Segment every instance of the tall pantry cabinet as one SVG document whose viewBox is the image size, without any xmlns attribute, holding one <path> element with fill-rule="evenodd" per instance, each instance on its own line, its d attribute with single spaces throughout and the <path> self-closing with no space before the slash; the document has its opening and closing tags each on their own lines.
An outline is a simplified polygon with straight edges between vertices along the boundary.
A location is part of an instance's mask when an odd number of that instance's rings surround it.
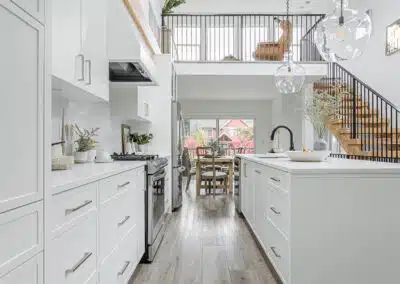
<svg viewBox="0 0 400 284">
<path fill-rule="evenodd" d="M 45 0 L 0 0 L 0 33 L 1 37 L 0 54 L 0 91 L 3 101 L 0 105 L 0 120 L 2 133 L 0 143 L 2 154 L 0 168 L 0 283 L 5 284 L 43 284 L 44 216 L 44 198 L 45 176 L 49 173 L 48 164 L 43 157 L 48 156 L 47 139 L 45 135 L 45 118 L 50 119 L 45 110 L 50 103 L 50 94 L 48 86 L 46 51 L 46 42 Z"/>
</svg>

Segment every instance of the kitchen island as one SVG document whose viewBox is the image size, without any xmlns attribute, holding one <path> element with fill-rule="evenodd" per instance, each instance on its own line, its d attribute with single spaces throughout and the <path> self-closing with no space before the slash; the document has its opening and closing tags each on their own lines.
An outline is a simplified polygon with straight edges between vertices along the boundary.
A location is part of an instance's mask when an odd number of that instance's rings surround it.
<svg viewBox="0 0 400 284">
<path fill-rule="evenodd" d="M 331 159 L 322 163 L 297 163 L 285 158 L 262 158 L 256 155 L 237 155 L 241 160 L 240 184 L 241 189 L 240 196 L 241 210 L 248 224 L 283 283 L 292 284 L 356 284 L 399 283 L 398 266 L 400 262 L 400 165 L 362 161 Z"/>
</svg>

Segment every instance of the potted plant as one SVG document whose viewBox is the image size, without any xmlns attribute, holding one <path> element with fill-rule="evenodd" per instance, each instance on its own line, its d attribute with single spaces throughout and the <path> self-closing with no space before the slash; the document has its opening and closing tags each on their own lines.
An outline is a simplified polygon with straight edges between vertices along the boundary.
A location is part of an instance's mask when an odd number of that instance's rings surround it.
<svg viewBox="0 0 400 284">
<path fill-rule="evenodd" d="M 149 133 L 150 134 L 142 134 L 134 133 L 129 135 L 132 142 L 136 144 L 138 147 L 139 152 L 147 152 L 147 144 L 149 144 L 153 137 L 153 134 Z"/>
<path fill-rule="evenodd" d="M 75 142 L 76 142 L 77 146 L 76 152 L 74 153 L 75 161 L 79 163 L 92 162 L 93 162 L 96 156 L 96 151 L 94 148 L 96 147 L 97 143 L 92 137 L 97 136 L 97 131 L 98 133 L 99 128 L 92 128 L 90 131 L 86 129 L 82 129 L 76 124 L 75 123 L 74 130 L 75 134 L 79 137 Z"/>
<path fill-rule="evenodd" d="M 171 53 L 171 38 L 172 34 L 170 29 L 169 29 L 168 25 L 165 24 L 164 16 L 171 14 L 175 8 L 187 2 L 185 1 L 187 0 L 165 0 L 164 5 L 162 11 L 162 25 L 161 29 L 162 37 L 162 51 L 167 54 Z"/>
<path fill-rule="evenodd" d="M 314 151 L 324 151 L 328 149 L 328 143 L 323 139 L 328 131 L 326 120 L 339 115 L 339 111 L 341 107 L 341 94 L 336 94 L 332 95 L 327 92 L 321 93 L 313 93 L 306 97 L 305 110 L 305 115 L 306 119 L 310 121 L 314 129 L 318 136 L 318 139 L 314 143 Z"/>
</svg>

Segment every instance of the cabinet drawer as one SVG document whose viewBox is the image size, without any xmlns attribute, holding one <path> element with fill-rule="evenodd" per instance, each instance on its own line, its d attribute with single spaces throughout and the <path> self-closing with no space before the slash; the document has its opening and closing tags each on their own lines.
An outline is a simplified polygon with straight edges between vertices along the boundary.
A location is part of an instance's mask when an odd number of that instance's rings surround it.
<svg viewBox="0 0 400 284">
<path fill-rule="evenodd" d="M 284 235 L 288 238 L 289 236 L 290 212 L 289 201 L 289 197 L 287 192 L 283 190 L 272 184 L 268 184 L 268 201 L 267 216 L 278 229 L 281 230 Z"/>
<path fill-rule="evenodd" d="M 51 248 L 51 257 L 49 275 L 50 279 L 51 279 L 49 283 L 66 284 L 86 283 L 95 275 L 97 262 L 97 253 L 96 249 L 97 245 L 96 239 L 97 215 L 95 212 L 91 212 L 85 220 L 64 233 L 59 237 L 51 241 L 50 250 Z"/>
<path fill-rule="evenodd" d="M 289 244 L 287 240 L 283 236 L 275 227 L 270 221 L 266 222 L 268 237 L 267 253 L 268 257 L 274 266 L 284 283 L 289 283 L 290 272 Z"/>
<path fill-rule="evenodd" d="M 102 264 L 100 268 L 99 279 L 99 284 L 126 284 L 131 276 L 138 263 L 137 250 L 137 241 L 136 230 L 132 230 L 132 231 L 127 237 L 107 258 Z"/>
<path fill-rule="evenodd" d="M 43 23 L 44 23 L 44 15 L 45 5 L 44 0 L 9 0 L 13 3 L 18 6 L 27 13 L 29 14 L 37 20 Z"/>
<path fill-rule="evenodd" d="M 41 253 L 30 259 L 18 267 L 14 269 L 5 275 L 0 276 L 0 283 L 5 284 L 43 284 L 43 254 Z"/>
<path fill-rule="evenodd" d="M 107 256 L 116 246 L 129 232 L 136 224 L 136 218 L 133 205 L 134 199 L 134 190 L 130 190 L 124 194 L 118 195 L 100 207 L 99 236 L 100 245 L 99 246 L 99 252 L 100 262 L 104 260 Z"/>
<path fill-rule="evenodd" d="M 52 232 L 54 233 L 58 231 L 68 229 L 66 228 L 74 225 L 74 221 L 86 215 L 97 208 L 96 196 L 97 194 L 97 183 L 93 183 L 65 192 L 56 195 L 52 197 L 50 217 L 52 221 Z"/>
<path fill-rule="evenodd" d="M 134 169 L 102 180 L 99 183 L 99 195 L 100 203 L 104 203 L 115 195 L 131 189 L 135 187 L 138 180 L 139 169 Z"/>
<path fill-rule="evenodd" d="M 0 275 L 4 274 L 40 252 L 43 248 L 43 202 L 39 202 L 1 214 L 0 215 Z"/>
<path fill-rule="evenodd" d="M 266 171 L 269 183 L 277 186 L 284 190 L 289 191 L 290 183 L 290 175 L 282 171 L 277 170 L 270 168 L 269 167 Z"/>
</svg>

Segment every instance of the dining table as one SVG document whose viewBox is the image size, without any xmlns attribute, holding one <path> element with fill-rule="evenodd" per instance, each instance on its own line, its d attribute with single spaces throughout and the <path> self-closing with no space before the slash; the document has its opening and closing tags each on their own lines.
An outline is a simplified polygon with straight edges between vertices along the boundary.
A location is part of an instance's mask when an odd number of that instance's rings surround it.
<svg viewBox="0 0 400 284">
<path fill-rule="evenodd" d="M 214 158 L 215 162 L 215 166 L 224 167 L 228 168 L 228 181 L 227 188 L 228 186 L 227 192 L 230 193 L 232 192 L 233 184 L 233 164 L 234 158 L 229 156 L 218 156 Z M 201 169 L 203 166 L 212 165 L 213 161 L 212 157 L 202 157 L 198 158 L 195 158 L 196 164 L 196 193 L 198 197 L 200 195 L 201 187 Z M 215 188 L 224 188 L 224 185 L 215 185 Z"/>
</svg>

